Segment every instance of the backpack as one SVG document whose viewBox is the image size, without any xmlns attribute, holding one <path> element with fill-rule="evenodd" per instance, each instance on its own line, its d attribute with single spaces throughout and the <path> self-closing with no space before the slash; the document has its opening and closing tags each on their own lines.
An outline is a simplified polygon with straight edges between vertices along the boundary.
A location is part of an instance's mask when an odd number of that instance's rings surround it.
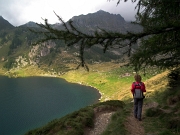
<svg viewBox="0 0 180 135">
<path fill-rule="evenodd" d="M 142 85 L 141 82 L 137 84 L 137 83 L 134 82 L 135 87 L 134 96 L 134 98 L 141 99 L 145 98 L 144 97 L 143 92 L 142 93 L 141 88 L 136 88 L 138 86 L 142 87 L 140 86 Z"/>
</svg>

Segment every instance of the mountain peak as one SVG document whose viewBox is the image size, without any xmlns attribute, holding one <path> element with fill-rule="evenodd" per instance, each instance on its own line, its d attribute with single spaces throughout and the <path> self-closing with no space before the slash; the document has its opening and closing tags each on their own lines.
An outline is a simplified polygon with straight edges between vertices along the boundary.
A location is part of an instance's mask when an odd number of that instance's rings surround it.
<svg viewBox="0 0 180 135">
<path fill-rule="evenodd" d="M 79 27 L 83 29 L 85 28 L 93 30 L 102 29 L 112 31 L 120 32 L 124 32 L 125 30 L 125 28 L 124 27 L 127 22 L 125 22 L 124 18 L 119 14 L 111 14 L 108 12 L 101 10 L 98 11 L 94 13 L 90 13 L 86 15 L 84 15 L 74 16 L 72 19 L 74 24 L 77 25 L 77 29 Z"/>
<path fill-rule="evenodd" d="M 103 10 L 100 10 L 95 13 L 110 13 Z"/>
<path fill-rule="evenodd" d="M 35 22 L 31 21 L 29 21 L 29 22 L 23 25 L 20 26 L 24 27 L 38 27 L 38 26 Z"/>
<path fill-rule="evenodd" d="M 0 30 L 5 29 L 11 28 L 10 29 L 15 27 L 11 24 L 1 16 L 0 17 Z"/>
</svg>

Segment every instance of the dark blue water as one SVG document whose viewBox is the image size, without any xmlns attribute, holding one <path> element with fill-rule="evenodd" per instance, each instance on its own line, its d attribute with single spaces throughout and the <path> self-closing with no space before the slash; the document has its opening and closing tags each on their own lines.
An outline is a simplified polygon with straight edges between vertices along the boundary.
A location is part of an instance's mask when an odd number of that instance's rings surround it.
<svg viewBox="0 0 180 135">
<path fill-rule="evenodd" d="M 83 86 L 76 84 L 69 83 L 62 79 L 46 77 L 38 77 L 16 78 L 12 78 L 4 77 L 0 76 L 0 135 L 21 135 L 32 129 L 42 126 L 46 124 L 55 118 L 59 118 L 67 114 L 77 110 L 81 108 L 94 103 L 97 102 L 100 97 L 99 93 L 94 88 L 90 87 Z"/>
</svg>

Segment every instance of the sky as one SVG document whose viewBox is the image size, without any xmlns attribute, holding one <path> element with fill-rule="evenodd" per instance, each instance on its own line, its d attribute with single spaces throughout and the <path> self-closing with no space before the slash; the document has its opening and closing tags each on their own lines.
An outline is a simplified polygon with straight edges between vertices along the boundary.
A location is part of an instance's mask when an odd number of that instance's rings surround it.
<svg viewBox="0 0 180 135">
<path fill-rule="evenodd" d="M 19 26 L 31 21 L 38 23 L 44 23 L 43 19 L 48 19 L 48 22 L 51 24 L 59 23 L 58 19 L 54 13 L 55 12 L 65 21 L 67 21 L 73 17 L 74 16 L 83 15 L 81 14 L 85 15 L 89 13 L 93 13 L 98 11 L 101 10 L 114 14 L 119 14 L 127 21 L 131 21 L 136 20 L 134 16 L 136 12 L 135 7 L 136 4 L 134 4 L 130 1 L 126 2 L 121 1 L 119 5 L 117 7 L 117 1 L 119 0 L 0 0 L 0 15 L 10 23 L 15 26 Z"/>
</svg>

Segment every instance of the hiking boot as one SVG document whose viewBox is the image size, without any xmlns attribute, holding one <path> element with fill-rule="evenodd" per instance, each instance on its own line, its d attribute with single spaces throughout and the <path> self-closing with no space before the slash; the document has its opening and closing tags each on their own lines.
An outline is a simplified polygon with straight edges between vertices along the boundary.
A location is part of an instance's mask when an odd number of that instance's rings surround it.
<svg viewBox="0 0 180 135">
<path fill-rule="evenodd" d="M 137 115 L 135 115 L 134 116 L 137 120 Z"/>
<path fill-rule="evenodd" d="M 142 121 L 142 119 L 140 118 L 137 119 L 140 121 Z"/>
</svg>

